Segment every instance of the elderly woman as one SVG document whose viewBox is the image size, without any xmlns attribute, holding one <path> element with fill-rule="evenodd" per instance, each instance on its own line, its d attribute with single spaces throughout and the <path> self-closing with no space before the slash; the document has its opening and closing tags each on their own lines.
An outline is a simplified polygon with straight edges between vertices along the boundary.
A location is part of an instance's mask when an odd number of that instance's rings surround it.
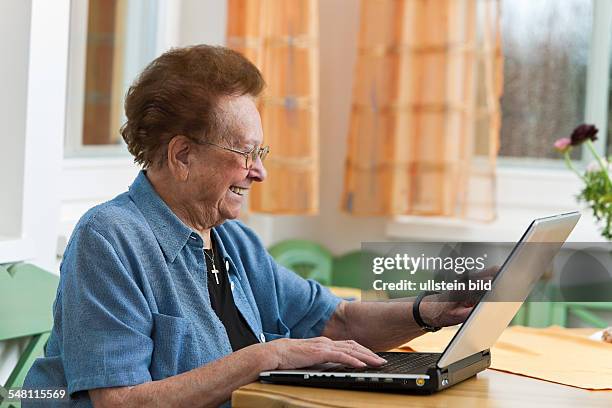
<svg viewBox="0 0 612 408">
<path fill-rule="evenodd" d="M 252 230 L 236 220 L 251 185 L 267 178 L 263 163 L 269 149 L 262 145 L 263 132 L 255 101 L 265 84 L 257 68 L 238 53 L 220 47 L 196 46 L 169 51 L 152 62 L 129 90 L 125 105 L 127 122 L 121 131 L 129 150 L 143 168 L 127 192 L 88 211 L 75 228 L 61 264 L 61 281 L 54 307 L 54 325 L 44 357 L 35 362 L 26 379 L 25 387 L 43 389 L 66 387 L 71 398 L 67 405 L 104 407 L 179 406 L 216 406 L 228 401 L 233 390 L 256 379 L 262 370 L 298 368 L 324 362 L 337 362 L 351 366 L 379 365 L 385 362 L 369 349 L 389 349 L 424 333 L 412 314 L 412 302 L 373 303 L 343 302 L 317 283 L 305 280 L 274 262 Z M 417 310 L 426 324 L 437 327 L 462 322 L 470 309 L 457 304 L 423 302 Z"/>
</svg>

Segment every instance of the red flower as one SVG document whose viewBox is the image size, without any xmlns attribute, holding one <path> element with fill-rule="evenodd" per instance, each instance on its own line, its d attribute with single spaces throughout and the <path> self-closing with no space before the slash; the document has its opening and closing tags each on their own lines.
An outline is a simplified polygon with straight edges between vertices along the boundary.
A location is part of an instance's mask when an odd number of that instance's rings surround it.
<svg viewBox="0 0 612 408">
<path fill-rule="evenodd" d="M 588 140 L 594 141 L 597 140 L 596 134 L 598 133 L 598 129 L 593 125 L 586 124 L 582 124 L 575 128 L 570 137 L 571 143 L 572 146 L 576 146 L 581 144 Z"/>
</svg>

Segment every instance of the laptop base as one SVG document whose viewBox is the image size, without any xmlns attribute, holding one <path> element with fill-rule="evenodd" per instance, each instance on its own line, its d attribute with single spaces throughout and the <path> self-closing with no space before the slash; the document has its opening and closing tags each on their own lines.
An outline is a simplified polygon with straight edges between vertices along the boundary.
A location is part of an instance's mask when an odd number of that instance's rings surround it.
<svg viewBox="0 0 612 408">
<path fill-rule="evenodd" d="M 442 369 L 434 366 L 424 367 L 409 374 L 344 373 L 340 372 L 310 371 L 306 373 L 299 370 L 291 370 L 267 373 L 258 379 L 265 383 L 306 386 L 328 388 L 402 393 L 419 394 L 431 394 L 449 387 L 474 376 L 479 372 L 484 370 L 490 366 L 490 353 L 488 349 L 480 353 L 475 354 Z"/>
</svg>

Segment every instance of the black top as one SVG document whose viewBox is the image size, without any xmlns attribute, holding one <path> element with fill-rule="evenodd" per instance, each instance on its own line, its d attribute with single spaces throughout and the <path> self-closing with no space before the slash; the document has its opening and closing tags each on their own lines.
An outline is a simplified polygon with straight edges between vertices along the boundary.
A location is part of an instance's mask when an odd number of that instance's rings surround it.
<svg viewBox="0 0 612 408">
<path fill-rule="evenodd" d="M 204 249 L 207 267 L 207 276 L 209 295 L 212 307 L 221 321 L 224 325 L 233 351 L 236 351 L 240 349 L 259 342 L 249 327 L 246 321 L 235 305 L 230 282 L 224 261 L 222 260 L 213 239 L 212 244 L 214 250 Z M 214 264 L 219 272 L 216 275 L 212 273 L 213 267 L 211 260 L 214 254 Z"/>
</svg>

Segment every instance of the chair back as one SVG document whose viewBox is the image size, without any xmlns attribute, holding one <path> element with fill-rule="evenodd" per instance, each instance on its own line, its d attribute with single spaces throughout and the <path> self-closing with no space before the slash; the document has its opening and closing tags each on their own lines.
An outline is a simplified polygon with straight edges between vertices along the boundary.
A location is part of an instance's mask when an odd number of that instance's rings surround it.
<svg viewBox="0 0 612 408">
<path fill-rule="evenodd" d="M 315 280 L 324 285 L 331 285 L 332 263 L 332 256 L 330 252 L 322 246 L 314 242 L 306 240 L 285 240 L 269 248 L 269 252 L 278 263 L 292 270 L 302 277 Z"/>
<path fill-rule="evenodd" d="M 42 355 L 53 324 L 52 313 L 52 307 L 59 282 L 58 276 L 30 264 L 20 263 L 8 265 L 0 265 L 0 341 L 31 337 L 3 387 L 7 389 L 10 388 L 21 387 L 28 371 L 36 358 Z M 18 403 L 2 403 L 6 391 L 0 387 L 0 408 L 11 407 L 19 407 Z"/>
</svg>

